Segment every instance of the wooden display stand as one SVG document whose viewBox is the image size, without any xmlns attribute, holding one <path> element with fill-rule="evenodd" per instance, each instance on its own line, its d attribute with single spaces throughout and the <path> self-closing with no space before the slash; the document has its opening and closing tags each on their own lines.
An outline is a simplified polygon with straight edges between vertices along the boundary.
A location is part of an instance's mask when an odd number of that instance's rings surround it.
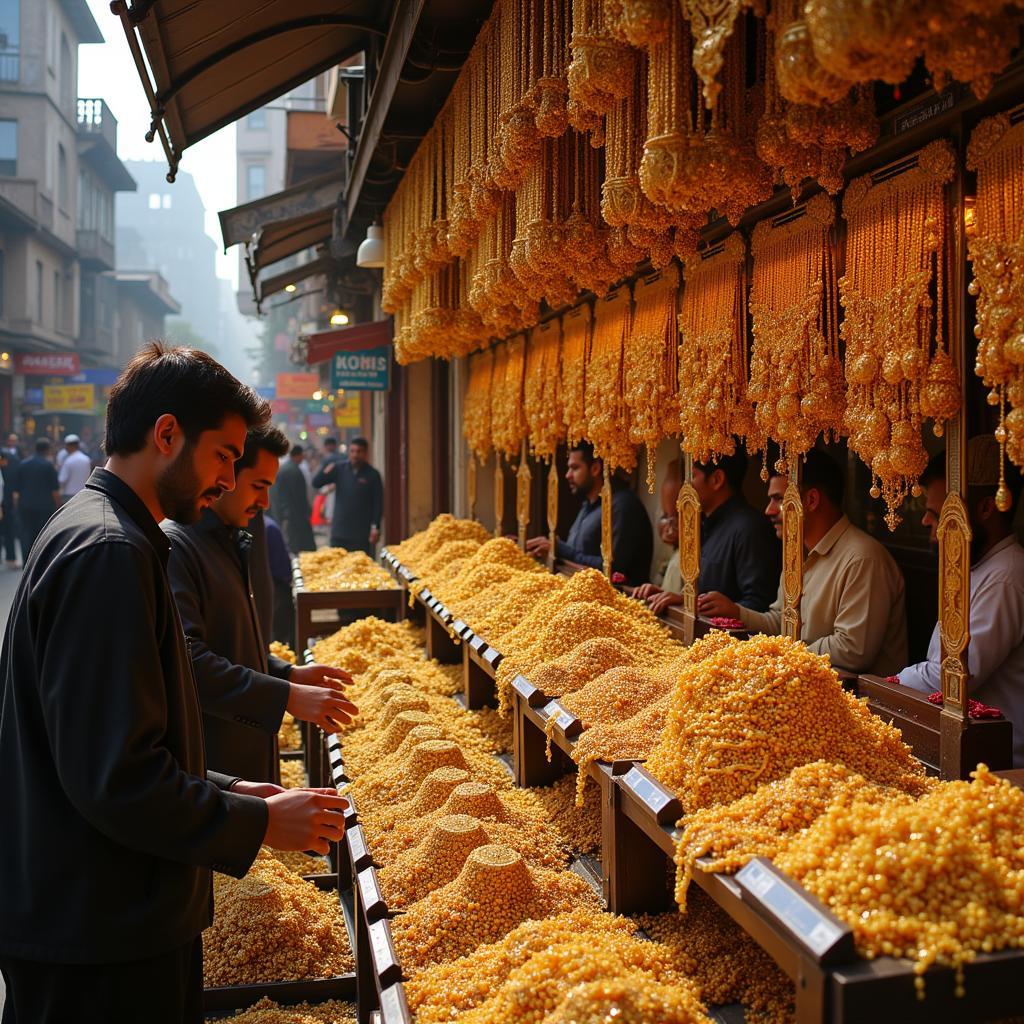
<svg viewBox="0 0 1024 1024">
<path fill-rule="evenodd" d="M 466 708 L 470 710 L 497 706 L 498 701 L 495 680 L 496 670 L 502 659 L 501 653 L 490 647 L 479 637 L 473 634 L 469 640 L 463 640 L 463 694 Z"/>
<path fill-rule="evenodd" d="M 314 638 L 323 635 L 323 623 L 313 623 L 312 612 L 321 610 L 371 612 L 389 620 L 399 621 L 405 617 L 405 605 L 402 587 L 376 589 L 321 591 L 307 591 L 298 558 L 292 557 L 292 590 L 295 607 L 296 623 L 296 644 L 302 647 L 309 645 Z"/>
<path fill-rule="evenodd" d="M 426 638 L 427 656 L 443 664 L 458 664 L 463 660 L 462 643 L 448 631 L 454 617 L 444 607 L 439 600 L 424 589 L 420 592 L 419 597 L 426 609 Z"/>
<path fill-rule="evenodd" d="M 915 757 L 922 762 L 931 773 L 939 774 L 941 766 L 942 707 L 930 702 L 924 694 L 876 676 L 862 675 L 857 680 L 857 695 L 867 699 L 870 710 L 888 723 L 900 729 L 904 740 L 911 747 Z M 960 778 L 967 778 L 979 763 L 986 763 L 994 772 L 1012 768 L 1012 725 L 1008 719 L 968 719 L 965 724 L 960 741 Z"/>
</svg>

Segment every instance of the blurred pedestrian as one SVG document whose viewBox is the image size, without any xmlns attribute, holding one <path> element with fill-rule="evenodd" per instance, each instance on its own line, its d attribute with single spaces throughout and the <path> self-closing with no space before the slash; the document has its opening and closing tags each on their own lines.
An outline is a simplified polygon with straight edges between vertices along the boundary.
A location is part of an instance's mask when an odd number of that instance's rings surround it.
<svg viewBox="0 0 1024 1024">
<path fill-rule="evenodd" d="M 65 446 L 66 456 L 59 468 L 58 477 L 62 502 L 65 502 L 83 489 L 92 470 L 92 462 L 88 455 L 81 449 L 79 436 L 75 434 L 68 434 L 65 438 Z"/>
<path fill-rule="evenodd" d="M 0 537 L 2 537 L 6 564 L 9 569 L 18 569 L 17 541 L 19 540 L 19 520 L 16 504 L 16 497 L 18 468 L 21 460 L 18 435 L 12 433 L 8 436 L 6 446 L 2 449 L 4 460 L 2 467 L 3 497 L 0 507 L 2 518 L 0 522 Z"/>
<path fill-rule="evenodd" d="M 18 468 L 15 497 L 21 529 L 21 539 L 23 558 L 27 560 L 32 544 L 48 520 L 57 509 L 60 497 L 60 487 L 57 471 L 50 458 L 52 446 L 49 438 L 40 436 L 35 443 L 35 454 L 22 462 Z"/>
<path fill-rule="evenodd" d="M 323 465 L 313 481 L 315 487 L 335 484 L 335 504 L 330 537 L 331 546 L 363 551 L 372 557 L 380 534 L 379 528 L 383 510 L 383 489 L 380 474 L 368 461 L 368 441 L 364 438 L 355 438 L 349 443 L 347 461 L 340 460 Z"/>
<path fill-rule="evenodd" d="M 271 493 L 271 502 L 274 516 L 284 529 L 289 548 L 295 553 L 317 550 L 311 522 L 312 511 L 308 494 L 306 478 L 301 469 L 305 454 L 302 445 L 295 445 L 281 467 Z"/>
</svg>

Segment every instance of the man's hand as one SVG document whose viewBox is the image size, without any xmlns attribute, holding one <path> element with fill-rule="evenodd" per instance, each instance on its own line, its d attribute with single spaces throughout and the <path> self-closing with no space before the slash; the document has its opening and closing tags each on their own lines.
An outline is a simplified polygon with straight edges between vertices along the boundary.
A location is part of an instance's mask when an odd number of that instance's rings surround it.
<svg viewBox="0 0 1024 1024">
<path fill-rule="evenodd" d="M 341 691 L 353 682 L 352 677 L 347 671 L 337 668 L 316 664 L 295 666 L 288 675 L 288 681 L 306 686 L 317 686 Z"/>
<path fill-rule="evenodd" d="M 650 598 L 663 592 L 661 588 L 652 583 L 646 583 L 635 588 L 632 593 L 633 597 L 639 600 L 646 601 Z"/>
<path fill-rule="evenodd" d="M 328 854 L 331 843 L 341 840 L 345 834 L 343 813 L 349 804 L 333 790 L 294 789 L 267 797 L 268 823 L 264 839 L 266 845 L 281 850 L 313 851 L 322 855 Z"/>
<path fill-rule="evenodd" d="M 231 792 L 265 799 L 287 791 L 283 787 L 270 783 L 261 783 L 238 779 L 230 788 Z"/>
<path fill-rule="evenodd" d="M 374 526 L 370 528 L 369 537 L 369 543 L 372 545 L 376 544 L 380 536 L 380 532 L 378 527 Z"/>
<path fill-rule="evenodd" d="M 741 619 L 740 606 L 719 592 L 713 591 L 698 595 L 697 604 L 698 613 L 704 618 L 719 617 Z"/>
<path fill-rule="evenodd" d="M 541 560 L 547 559 L 551 550 L 551 543 L 548 537 L 539 536 L 534 538 L 528 539 L 526 543 L 526 549 L 527 553 Z"/>
<path fill-rule="evenodd" d="M 344 698 L 337 690 L 321 686 L 312 686 L 291 682 L 287 709 L 297 719 L 313 723 L 320 727 L 325 733 L 336 733 L 344 726 L 350 724 L 358 713 L 358 708 L 350 701 Z"/>
<path fill-rule="evenodd" d="M 652 612 L 656 615 L 660 615 L 669 607 L 683 604 L 683 595 L 668 591 L 662 591 L 648 598 L 647 603 Z"/>
</svg>

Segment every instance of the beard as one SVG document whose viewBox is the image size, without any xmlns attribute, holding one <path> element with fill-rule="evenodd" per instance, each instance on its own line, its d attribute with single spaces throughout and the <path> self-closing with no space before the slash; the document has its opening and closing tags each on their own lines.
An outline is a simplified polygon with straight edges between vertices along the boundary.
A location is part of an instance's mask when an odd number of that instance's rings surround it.
<svg viewBox="0 0 1024 1024">
<path fill-rule="evenodd" d="M 198 503 L 202 497 L 217 498 L 222 492 L 220 488 L 213 488 L 200 492 L 200 483 L 192 455 L 192 444 L 186 443 L 185 447 L 174 461 L 156 481 L 156 491 L 158 500 L 165 515 L 170 520 L 187 525 L 196 522 L 202 513 Z"/>
</svg>

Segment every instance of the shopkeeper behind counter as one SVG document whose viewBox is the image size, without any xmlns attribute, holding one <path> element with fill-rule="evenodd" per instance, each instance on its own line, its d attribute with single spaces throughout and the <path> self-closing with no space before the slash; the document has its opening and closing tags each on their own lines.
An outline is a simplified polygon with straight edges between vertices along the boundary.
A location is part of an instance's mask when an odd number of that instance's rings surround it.
<svg viewBox="0 0 1024 1024">
<path fill-rule="evenodd" d="M 566 539 L 557 541 L 556 555 L 559 559 L 598 569 L 603 569 L 601 549 L 602 524 L 601 497 L 604 470 L 603 461 L 595 456 L 592 445 L 584 440 L 569 450 L 566 478 L 572 495 L 583 497 L 583 503 Z M 622 573 L 628 584 L 639 585 L 648 581 L 653 553 L 653 532 L 645 507 L 624 481 L 612 475 L 613 549 L 613 570 Z M 537 537 L 527 541 L 527 551 L 538 558 L 545 559 L 551 550 L 548 537 Z"/>
<path fill-rule="evenodd" d="M 971 438 L 968 447 L 967 472 L 967 509 L 971 530 L 970 611 L 968 660 L 970 696 L 1002 711 L 1013 724 L 1013 768 L 1024 768 L 1024 549 L 1013 534 L 1013 523 L 1021 495 L 1021 473 L 1012 463 L 1005 467 L 1005 485 L 1012 504 L 1003 512 L 996 505 L 1001 456 L 993 434 Z M 899 683 L 925 693 L 941 690 L 941 644 L 938 624 L 931 637 L 926 660 L 899 671 Z M 946 493 L 945 454 L 934 457 L 920 482 L 927 498 L 923 524 L 932 530 L 932 543 L 937 542 L 936 529 Z"/>
<path fill-rule="evenodd" d="M 801 602 L 801 638 L 814 653 L 829 654 L 833 667 L 851 672 L 890 675 L 906 663 L 907 639 L 903 576 L 889 552 L 877 541 L 851 523 L 843 512 L 844 480 L 839 464 L 821 450 L 811 449 L 804 462 L 801 485 L 805 558 L 803 568 L 803 592 Z M 740 619 L 748 630 L 772 635 L 781 633 L 783 597 L 781 580 L 777 599 L 765 613 L 735 604 L 721 593 L 711 592 L 698 597 L 698 613 L 705 617 L 726 616 Z M 774 473 L 769 482 L 769 499 L 766 513 L 781 537 L 781 504 L 788 480 Z"/>
</svg>

